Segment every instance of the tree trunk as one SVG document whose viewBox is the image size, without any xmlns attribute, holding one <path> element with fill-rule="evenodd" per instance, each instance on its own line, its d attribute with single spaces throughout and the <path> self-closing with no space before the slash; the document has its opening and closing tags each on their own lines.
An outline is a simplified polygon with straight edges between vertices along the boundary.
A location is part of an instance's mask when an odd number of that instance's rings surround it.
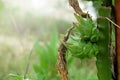
<svg viewBox="0 0 120 80">
<path fill-rule="evenodd" d="M 116 45 L 117 59 L 117 80 L 120 80 L 120 28 L 117 27 L 116 30 Z M 116 24 L 120 26 L 120 0 L 115 0 L 115 8 L 116 20 Z"/>
</svg>

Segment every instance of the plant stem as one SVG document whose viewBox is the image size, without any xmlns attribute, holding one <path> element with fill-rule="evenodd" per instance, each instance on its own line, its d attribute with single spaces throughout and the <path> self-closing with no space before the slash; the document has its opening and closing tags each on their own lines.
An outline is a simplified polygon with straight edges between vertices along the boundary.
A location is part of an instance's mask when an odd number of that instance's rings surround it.
<svg viewBox="0 0 120 80">
<path fill-rule="evenodd" d="M 66 64 L 67 64 L 66 61 L 65 56 L 66 58 L 66 53 L 67 49 L 63 43 L 61 43 L 58 50 L 58 55 L 57 66 L 59 74 L 62 80 L 68 80 L 68 72 Z M 72 28 L 69 28 L 65 36 L 64 37 L 63 42 L 66 42 L 68 39 L 71 32 L 74 27 L 70 27 Z"/>
<path fill-rule="evenodd" d="M 98 76 L 99 80 L 111 80 L 112 78 L 111 66 L 112 64 L 111 65 L 110 52 L 110 46 L 109 48 L 110 44 L 110 32 L 111 34 L 110 29 L 111 26 L 110 23 L 105 17 L 107 17 L 111 18 L 111 0 L 102 0 L 103 2 L 102 6 L 100 7 L 98 11 L 99 17 L 97 19 L 97 23 L 100 27 L 99 32 L 100 30 L 100 38 L 98 43 L 100 50 L 99 54 L 95 57 L 97 58 L 96 64 L 98 71 Z"/>
</svg>

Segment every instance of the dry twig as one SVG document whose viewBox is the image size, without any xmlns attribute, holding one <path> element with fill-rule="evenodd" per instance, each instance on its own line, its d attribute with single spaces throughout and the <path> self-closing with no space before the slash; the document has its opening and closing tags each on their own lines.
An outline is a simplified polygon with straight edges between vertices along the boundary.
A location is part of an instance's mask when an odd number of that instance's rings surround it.
<svg viewBox="0 0 120 80">
<path fill-rule="evenodd" d="M 58 51 L 58 58 L 57 62 L 58 72 L 62 80 L 68 80 L 68 71 L 66 65 L 66 59 L 65 59 L 67 48 L 63 45 L 65 44 L 61 43 L 59 48 Z M 72 28 L 68 29 L 67 33 L 64 37 L 63 41 L 66 42 L 68 39 L 70 33 L 74 27 L 70 27 Z"/>
<path fill-rule="evenodd" d="M 112 23 L 112 24 L 120 29 L 120 26 L 115 23 L 107 17 L 105 17 L 108 21 Z"/>
<path fill-rule="evenodd" d="M 90 15 L 88 13 L 84 13 L 80 7 L 79 4 L 78 0 L 69 0 L 69 3 L 72 8 L 73 6 L 73 8 L 75 11 L 77 13 L 83 17 L 85 18 L 88 17 L 92 20 Z"/>
</svg>

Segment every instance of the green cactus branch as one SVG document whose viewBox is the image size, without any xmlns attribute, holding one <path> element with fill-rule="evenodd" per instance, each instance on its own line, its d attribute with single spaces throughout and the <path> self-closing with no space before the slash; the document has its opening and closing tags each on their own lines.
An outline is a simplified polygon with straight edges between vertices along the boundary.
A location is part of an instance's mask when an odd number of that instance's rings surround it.
<svg viewBox="0 0 120 80">
<path fill-rule="evenodd" d="M 110 47 L 109 49 L 110 41 L 110 22 L 104 18 L 106 17 L 110 17 L 111 11 L 111 9 L 110 8 L 102 7 L 99 9 L 99 16 L 101 16 L 97 19 L 97 23 L 100 27 L 100 29 L 99 30 L 101 35 L 100 36 L 99 43 L 98 43 L 100 51 L 98 55 L 96 56 L 97 60 L 96 64 L 98 71 L 98 76 L 99 80 L 111 80 L 112 78 L 111 66 L 110 53 Z"/>
</svg>

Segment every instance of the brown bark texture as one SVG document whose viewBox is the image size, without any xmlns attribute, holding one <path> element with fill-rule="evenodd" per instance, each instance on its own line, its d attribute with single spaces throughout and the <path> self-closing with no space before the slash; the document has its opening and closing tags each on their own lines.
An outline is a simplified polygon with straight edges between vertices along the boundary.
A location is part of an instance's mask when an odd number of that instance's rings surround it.
<svg viewBox="0 0 120 80">
<path fill-rule="evenodd" d="M 84 18 L 88 17 L 92 20 L 90 15 L 87 13 L 83 12 L 79 5 L 79 4 L 78 0 L 69 0 L 69 5 L 73 8 L 76 13 L 80 15 Z"/>
<path fill-rule="evenodd" d="M 64 45 L 65 44 L 61 43 L 58 50 L 58 55 L 57 64 L 58 72 L 62 80 L 68 80 L 68 72 L 66 62 L 67 64 L 65 57 L 66 57 L 66 53 L 67 49 Z M 65 36 L 64 37 L 63 42 L 66 42 L 68 40 L 71 30 L 72 32 L 73 27 L 72 27 L 69 29 L 68 30 Z"/>
<path fill-rule="evenodd" d="M 116 45 L 117 59 L 117 80 L 120 80 L 120 28 L 117 27 L 116 30 Z M 116 20 L 116 24 L 120 26 L 120 0 L 115 0 L 115 8 Z"/>
</svg>

